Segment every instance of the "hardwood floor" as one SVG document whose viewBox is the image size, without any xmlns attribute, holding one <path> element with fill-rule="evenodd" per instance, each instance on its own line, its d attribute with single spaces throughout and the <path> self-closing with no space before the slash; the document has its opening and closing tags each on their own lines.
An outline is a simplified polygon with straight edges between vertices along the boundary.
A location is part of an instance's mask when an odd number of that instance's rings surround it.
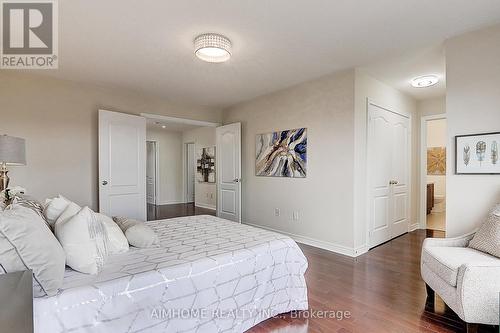
<svg viewBox="0 0 500 333">
<path fill-rule="evenodd" d="M 160 205 L 155 205 L 147 204 L 147 217 L 148 221 L 178 217 L 186 216 L 199 215 L 215 215 L 215 210 L 213 210 L 197 207 L 192 203 L 184 203 L 180 204 Z"/>
<path fill-rule="evenodd" d="M 338 255 L 328 251 L 305 245 L 299 244 L 308 260 L 309 264 L 306 276 L 310 309 L 314 311 L 334 311 L 345 316 L 347 312 L 351 315 L 343 319 L 327 318 L 308 318 L 307 313 L 285 314 L 269 319 L 250 329 L 247 333 L 299 333 L 312 332 L 316 333 L 337 332 L 341 333 L 356 332 L 384 333 L 437 332 L 466 332 L 465 323 L 436 295 L 434 305 L 427 301 L 426 288 L 420 276 L 420 255 L 422 242 L 427 237 L 444 237 L 444 232 L 433 230 L 417 230 L 382 245 L 357 258 Z M 148 219 L 159 219 L 204 214 L 215 215 L 215 211 L 198 208 L 191 203 L 159 206 L 148 206 Z M 481 325 L 478 332 L 499 332 L 497 327 Z"/>
<path fill-rule="evenodd" d="M 351 317 L 347 319 L 322 319 L 316 318 L 302 319 L 292 318 L 291 313 L 267 320 L 248 331 L 249 333 L 322 332 L 443 332 L 465 332 L 465 324 L 436 296 L 434 309 L 431 304 L 426 302 L 426 287 L 420 276 L 420 257 L 421 245 L 426 235 L 426 231 L 418 230 L 400 237 L 374 249 L 358 258 L 347 257 L 305 245 L 299 244 L 310 263 L 306 275 L 310 309 L 319 310 L 349 311 Z M 498 328 L 480 325 L 479 332 L 498 332 Z M 428 230 L 429 236 L 443 236 L 442 232 Z"/>
</svg>

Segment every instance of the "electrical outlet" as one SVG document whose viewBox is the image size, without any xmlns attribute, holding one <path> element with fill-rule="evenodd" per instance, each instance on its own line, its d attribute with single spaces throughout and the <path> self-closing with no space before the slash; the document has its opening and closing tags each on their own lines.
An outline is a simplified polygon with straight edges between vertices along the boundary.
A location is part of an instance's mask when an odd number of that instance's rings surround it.
<svg viewBox="0 0 500 333">
<path fill-rule="evenodd" d="M 293 214 L 293 215 L 292 217 L 294 221 L 298 221 L 299 219 L 299 213 L 298 211 L 294 211 Z"/>
<path fill-rule="evenodd" d="M 280 209 L 279 208 L 275 208 L 275 216 L 278 217 L 280 216 Z"/>
</svg>

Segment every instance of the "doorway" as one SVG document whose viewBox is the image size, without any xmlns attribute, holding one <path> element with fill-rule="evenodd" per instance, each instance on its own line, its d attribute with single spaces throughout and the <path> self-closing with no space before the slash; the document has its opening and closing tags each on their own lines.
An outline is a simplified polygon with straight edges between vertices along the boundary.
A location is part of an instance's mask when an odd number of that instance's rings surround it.
<svg viewBox="0 0 500 333">
<path fill-rule="evenodd" d="M 411 122 L 408 117 L 370 102 L 368 102 L 368 165 L 369 233 L 369 247 L 371 248 L 386 242 L 407 232 L 409 228 L 410 196 L 410 167 L 411 149 L 410 134 Z"/>
<path fill-rule="evenodd" d="M 446 177 L 447 163 L 446 159 L 447 141 L 447 120 L 444 114 L 422 117 L 421 130 L 421 162 L 421 203 L 421 224 L 427 229 L 446 232 Z"/>
<path fill-rule="evenodd" d="M 157 201 L 157 195 L 156 191 L 157 187 L 157 182 L 158 158 L 157 141 L 146 141 L 146 158 L 147 156 L 146 165 L 146 203 L 152 205 L 156 205 Z"/>
<path fill-rule="evenodd" d="M 193 143 L 187 143 L 186 146 L 186 203 L 195 203 L 195 167 L 196 169 L 195 144 Z"/>
</svg>

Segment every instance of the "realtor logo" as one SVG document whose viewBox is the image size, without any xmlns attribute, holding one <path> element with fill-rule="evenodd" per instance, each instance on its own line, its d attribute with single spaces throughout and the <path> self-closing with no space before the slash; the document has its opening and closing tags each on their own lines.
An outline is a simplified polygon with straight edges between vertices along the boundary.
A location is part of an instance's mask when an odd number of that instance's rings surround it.
<svg viewBox="0 0 500 333">
<path fill-rule="evenodd" d="M 0 67 L 6 69 L 54 69 L 58 68 L 57 2 L 48 0 L 32 1 L 6 0 L 1 0 L 1 7 L 2 30 L 1 35 L 1 58 Z"/>
</svg>

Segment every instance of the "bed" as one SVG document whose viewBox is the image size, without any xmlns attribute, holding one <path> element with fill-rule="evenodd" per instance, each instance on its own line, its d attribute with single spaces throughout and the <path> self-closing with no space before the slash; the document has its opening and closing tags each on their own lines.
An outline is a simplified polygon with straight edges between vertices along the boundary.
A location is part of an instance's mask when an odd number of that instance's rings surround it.
<svg viewBox="0 0 500 333">
<path fill-rule="evenodd" d="M 270 317 L 295 310 L 304 310 L 308 309 L 307 290 L 304 275 L 307 268 L 307 261 L 297 244 L 287 236 L 217 218 L 203 215 L 146 222 L 160 237 L 160 247 L 144 249 L 131 248 L 127 253 L 111 256 L 107 262 L 103 271 L 97 275 L 86 275 L 67 268 L 62 289 L 56 296 L 34 299 L 34 313 L 35 333 L 80 332 L 243 332 Z"/>
</svg>

